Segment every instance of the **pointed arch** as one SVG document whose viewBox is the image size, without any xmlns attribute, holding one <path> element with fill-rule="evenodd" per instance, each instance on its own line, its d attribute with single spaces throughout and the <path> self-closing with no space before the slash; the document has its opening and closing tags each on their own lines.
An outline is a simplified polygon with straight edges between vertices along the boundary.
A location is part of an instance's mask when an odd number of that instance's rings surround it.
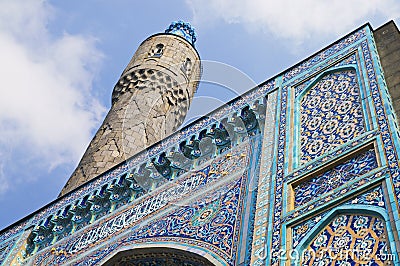
<svg viewBox="0 0 400 266">
<path fill-rule="evenodd" d="M 296 104 L 298 112 L 296 119 L 298 125 L 297 136 L 299 143 L 297 153 L 298 163 L 303 164 L 313 160 L 335 148 L 360 135 L 366 131 L 365 119 L 362 104 L 362 87 L 359 81 L 358 73 L 354 67 L 341 67 L 331 69 L 321 74 L 302 91 L 299 96 Z"/>
<path fill-rule="evenodd" d="M 385 259 L 390 258 L 393 260 L 396 253 L 396 248 L 394 245 L 394 237 L 392 233 L 389 217 L 385 209 L 377 207 L 354 204 L 350 206 L 339 206 L 328 213 L 303 239 L 296 248 L 296 253 L 300 255 L 298 259 L 301 265 L 312 265 L 318 261 L 331 262 L 337 261 L 346 262 L 355 262 L 364 264 L 373 259 L 373 265 L 383 265 Z"/>
<path fill-rule="evenodd" d="M 161 263 L 165 262 L 169 265 L 173 266 L 172 261 L 167 259 L 173 258 L 177 263 L 184 262 L 187 264 L 175 264 L 177 265 L 200 266 L 200 265 L 209 266 L 224 266 L 229 264 L 226 261 L 210 251 L 200 247 L 194 246 L 189 246 L 182 244 L 168 241 L 168 242 L 147 243 L 133 244 L 117 250 L 115 252 L 111 253 L 101 261 L 101 265 L 137 265 L 135 264 L 117 264 L 120 262 L 127 262 L 131 261 L 140 262 L 145 262 L 149 259 L 156 260 Z"/>
</svg>

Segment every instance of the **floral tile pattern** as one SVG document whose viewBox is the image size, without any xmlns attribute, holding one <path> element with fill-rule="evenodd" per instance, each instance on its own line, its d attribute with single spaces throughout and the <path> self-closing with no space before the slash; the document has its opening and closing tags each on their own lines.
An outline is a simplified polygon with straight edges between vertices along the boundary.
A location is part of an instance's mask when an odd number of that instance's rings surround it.
<svg viewBox="0 0 400 266">
<path fill-rule="evenodd" d="M 364 132 L 364 120 L 361 106 L 360 93 L 356 74 L 354 70 L 345 70 L 343 71 L 331 73 L 326 75 L 311 88 L 303 97 L 300 104 L 300 164 L 305 163 L 314 159 L 319 156 L 324 154 L 333 149 L 358 136 Z"/>
<path fill-rule="evenodd" d="M 366 151 L 327 171 L 308 180 L 301 183 L 293 188 L 294 192 L 294 208 L 298 207 L 322 195 L 339 187 L 348 182 L 369 172 L 378 167 L 374 148 L 372 148 Z"/>
</svg>

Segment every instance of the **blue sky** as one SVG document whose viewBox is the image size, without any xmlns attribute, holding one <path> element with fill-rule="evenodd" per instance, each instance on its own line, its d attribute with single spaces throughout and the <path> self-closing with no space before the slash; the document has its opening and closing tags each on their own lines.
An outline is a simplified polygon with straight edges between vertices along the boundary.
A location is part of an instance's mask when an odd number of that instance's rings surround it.
<svg viewBox="0 0 400 266">
<path fill-rule="evenodd" d="M 2 84 L 0 91 L 0 229 L 20 219 L 56 198 L 59 192 L 71 174 L 110 106 L 112 90 L 120 75 L 140 43 L 148 36 L 163 31 L 171 21 L 181 19 L 192 23 L 198 35 L 196 46 L 203 60 L 208 60 L 204 65 L 205 82 L 201 83 L 189 115 L 189 120 L 209 111 L 215 107 L 291 66 L 368 21 L 376 28 L 393 18 L 400 26 L 400 2 L 393 0 L 336 0 L 328 1 L 312 0 L 288 1 L 251 0 L 247 1 L 209 0 L 178 1 L 76 0 L 62 1 L 0 0 L 0 65 L 2 76 Z M 232 82 L 232 77 L 239 77 L 237 82 Z M 219 82 L 226 86 L 216 86 Z"/>
</svg>

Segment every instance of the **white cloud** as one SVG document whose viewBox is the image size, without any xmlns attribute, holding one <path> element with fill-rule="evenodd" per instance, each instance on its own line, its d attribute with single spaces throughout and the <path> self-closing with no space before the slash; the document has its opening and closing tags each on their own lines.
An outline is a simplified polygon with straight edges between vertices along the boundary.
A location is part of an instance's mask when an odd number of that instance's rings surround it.
<svg viewBox="0 0 400 266">
<path fill-rule="evenodd" d="M 228 23 L 241 23 L 253 30 L 259 30 L 270 33 L 279 38 L 290 39 L 300 43 L 313 36 L 314 38 L 319 34 L 344 34 L 365 22 L 369 21 L 371 17 L 378 17 L 384 20 L 399 18 L 400 12 L 400 2 L 396 0 L 332 0 L 328 1 L 314 0 L 303 0 L 299 1 L 283 0 L 278 1 L 266 0 L 230 1 L 232 0 L 211 0 L 205 2 L 201 0 L 186 0 L 193 11 L 194 17 L 194 23 L 199 25 L 212 24 L 221 19 Z"/>
<path fill-rule="evenodd" d="M 91 131 L 97 128 L 105 110 L 92 94 L 92 82 L 101 62 L 102 54 L 95 46 L 95 39 L 89 36 L 72 35 L 65 33 L 58 37 L 52 36 L 48 31 L 46 26 L 54 11 L 45 1 L 23 0 L 13 0 L 11 1 L 0 1 L 0 73 L 1 77 L 0 98 L 0 147 L 4 151 L 1 157 L 1 166 L 6 166 L 9 160 L 19 152 L 24 149 L 23 156 L 41 158 L 41 162 L 49 170 L 63 163 L 76 163 L 91 137 Z M 6 178 L 4 184 L 12 184 L 14 177 L 7 176 L 7 171 L 3 167 L 4 173 L 0 175 L 0 180 Z M 0 192 L 6 190 L 0 187 Z"/>
</svg>

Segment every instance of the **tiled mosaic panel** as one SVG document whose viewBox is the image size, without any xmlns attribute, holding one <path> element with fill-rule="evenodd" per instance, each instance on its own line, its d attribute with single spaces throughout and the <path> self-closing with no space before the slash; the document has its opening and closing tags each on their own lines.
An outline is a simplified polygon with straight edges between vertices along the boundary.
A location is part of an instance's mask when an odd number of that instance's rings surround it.
<svg viewBox="0 0 400 266">
<path fill-rule="evenodd" d="M 361 153 L 325 172 L 299 184 L 293 188 L 294 194 L 294 208 L 298 207 L 318 197 L 343 185 L 347 182 L 352 180 L 369 172 L 378 167 L 375 151 L 372 147 L 371 149 Z"/>
<path fill-rule="evenodd" d="M 27 221 L 23 221 L 15 226 L 0 234 L 0 242 L 10 238 L 21 232 L 25 228 L 30 226 L 39 224 L 41 220 L 55 214 L 69 204 L 74 204 L 77 200 L 81 200 L 83 195 L 92 193 L 119 176 L 130 170 L 134 169 L 155 156 L 159 156 L 163 152 L 172 150 L 180 143 L 187 140 L 194 135 L 199 134 L 201 131 L 210 127 L 218 121 L 222 121 L 226 117 L 239 111 L 250 103 L 258 101 L 271 91 L 275 89 L 275 80 L 270 80 L 244 94 L 233 102 L 218 109 L 211 113 L 206 117 L 201 118 L 194 123 L 188 126 L 166 138 L 156 145 L 150 147 L 144 152 L 138 154 L 127 160 L 126 163 L 121 165 L 90 182 L 78 190 L 64 197 L 60 198 L 53 202 L 47 207 L 33 216 L 31 220 Z"/>
<path fill-rule="evenodd" d="M 353 182 L 349 182 L 349 183 L 336 189 L 332 192 L 327 193 L 326 196 L 314 200 L 307 204 L 302 205 L 301 207 L 297 208 L 293 211 L 289 212 L 288 215 L 283 218 L 282 221 L 288 221 L 301 215 L 311 211 L 320 210 L 325 206 L 335 200 L 335 201 L 353 196 L 355 191 L 360 191 L 359 188 L 361 187 L 365 187 L 367 183 L 370 183 L 371 181 L 382 180 L 388 173 L 387 169 L 383 169 L 382 171 L 378 171 L 371 174 L 367 174 Z"/>
<path fill-rule="evenodd" d="M 262 153 L 260 165 L 260 177 L 257 189 L 257 199 L 254 224 L 254 228 L 252 248 L 252 253 L 250 265 L 263 265 L 262 255 L 265 250 L 264 246 L 269 233 L 266 229 L 268 226 L 269 211 L 270 205 L 270 186 L 272 175 L 273 156 L 274 138 L 276 119 L 277 99 L 278 91 L 275 91 L 268 95 L 264 132 Z"/>
<path fill-rule="evenodd" d="M 167 190 L 176 185 L 186 187 L 196 188 L 196 185 L 203 186 L 215 181 L 228 174 L 225 170 L 229 168 L 232 173 L 237 173 L 238 168 L 243 169 L 246 165 L 246 156 L 249 144 L 247 143 L 244 145 L 240 145 L 235 147 L 230 150 L 231 152 L 225 156 L 220 156 L 214 160 L 210 160 L 212 167 L 208 166 L 196 172 L 192 172 L 188 180 L 187 175 L 177 179 L 176 182 L 169 182 L 168 185 L 163 188 Z M 37 252 L 43 249 L 44 247 L 49 246 L 54 239 L 53 234 L 48 237 L 48 231 L 56 231 L 51 228 L 46 230 L 46 232 L 38 232 L 40 233 L 39 237 L 45 236 L 47 245 L 40 245 L 36 251 Z M 99 205 L 100 210 L 95 212 L 97 213 L 102 212 L 104 215 L 109 212 L 111 206 L 109 200 L 102 200 L 95 205 Z M 67 233 L 63 236 L 67 236 L 71 229 L 65 230 L 67 227 L 71 228 L 74 221 L 63 224 L 60 229 Z M 86 209 L 87 215 L 83 212 L 77 214 L 80 216 L 87 216 L 90 218 L 93 211 Z M 27 253 L 31 254 L 35 246 L 26 248 Z M 140 199 L 149 199 L 150 195 L 141 198 L 135 203 L 139 205 Z M 53 244 L 57 243 L 63 239 L 63 237 L 59 237 Z M 184 197 L 184 190 L 179 193 L 179 197 Z M 86 224 L 81 227 L 92 226 L 94 223 Z M 195 185 L 191 186 L 187 185 L 187 184 L 193 181 Z M 203 178 L 205 179 L 196 177 L 197 175 L 205 177 Z M 125 208 L 130 205 L 134 204 L 132 203 L 125 205 Z M 167 205 L 165 201 L 162 205 Z M 205 182 L 198 183 L 201 180 Z M 156 196 L 154 200 L 158 199 Z M 156 194 L 160 196 L 160 193 Z M 142 213 L 139 210 L 138 213 Z M 92 233 L 93 231 L 89 229 Z M 74 233 L 75 237 L 76 233 Z"/>
<path fill-rule="evenodd" d="M 357 63 L 357 58 L 355 53 L 345 59 L 334 65 L 334 67 L 341 67 L 345 66 L 354 65 Z M 295 87 L 296 97 L 313 82 L 314 82 L 316 78 L 312 79 L 310 79 L 306 81 L 300 85 Z"/>
<path fill-rule="evenodd" d="M 226 253 L 226 255 L 231 256 L 234 246 L 233 239 L 235 232 L 235 226 L 238 213 L 239 198 L 241 182 L 237 182 L 233 187 L 229 187 L 229 190 L 222 190 L 210 197 L 208 197 L 192 205 L 184 206 L 177 211 L 166 217 L 158 220 L 136 231 L 131 235 L 130 240 L 133 241 L 146 238 L 169 237 L 179 237 L 198 240 L 213 245 L 220 250 Z"/>
<path fill-rule="evenodd" d="M 208 165 L 203 168 L 167 185 L 161 190 L 151 196 L 146 197 L 129 208 L 123 209 L 97 223 L 78 232 L 74 236 L 62 240 L 53 245 L 55 253 L 40 252 L 33 256 L 33 263 L 39 265 L 58 265 L 68 263 L 72 260 L 97 246 L 107 243 L 102 251 L 94 251 L 89 255 L 83 256 L 82 261 L 86 265 L 94 265 L 114 250 L 133 243 L 143 242 L 169 241 L 183 243 L 189 243 L 212 251 L 233 265 L 234 255 L 238 244 L 237 239 L 241 222 L 240 215 L 242 211 L 242 201 L 243 193 L 246 193 L 248 157 L 250 142 L 246 142 L 242 145 L 234 147 L 229 153 L 210 161 Z M 180 201 L 184 197 L 195 196 L 206 186 L 212 186 L 219 179 L 229 180 L 231 177 L 233 180 L 209 193 L 212 195 L 201 194 L 201 199 L 193 203 L 186 203 L 181 205 Z M 150 219 L 162 211 L 174 206 L 182 206 L 175 212 L 159 218 L 156 222 L 152 222 L 143 227 L 139 224 L 146 219 Z M 132 231 L 130 235 L 122 237 L 118 236 L 128 231 Z M 232 178 L 227 170 L 237 175 Z M 113 235 L 113 241 L 109 240 L 110 235 Z M 157 226 L 164 227 L 158 231 Z M 62 255 L 56 254 L 62 251 Z"/>
<path fill-rule="evenodd" d="M 17 239 L 15 237 L 14 239 L 8 242 L 4 243 L 1 245 L 0 246 L 0 266 L 6 258 L 11 249 L 14 245 L 14 244 Z"/>
<path fill-rule="evenodd" d="M 243 207 L 242 200 L 246 180 L 245 175 L 226 185 L 219 190 L 211 192 L 192 204 L 184 205 L 174 212 L 141 227 L 132 227 L 131 233 L 123 237 L 110 242 L 103 246 L 98 250 L 85 255 L 75 262 L 75 265 L 92 265 L 101 264 L 102 260 L 113 251 L 133 244 L 165 242 L 186 244 L 195 246 L 205 250 L 209 250 L 221 257 L 227 262 L 227 265 L 235 265 L 235 256 L 236 256 L 240 225 L 242 221 L 239 217 Z M 35 266 L 45 262 L 48 265 L 59 265 L 67 262 L 69 260 L 64 256 L 54 256 L 47 253 L 34 261 Z"/>
<path fill-rule="evenodd" d="M 365 131 L 360 96 L 360 90 L 357 81 L 357 76 L 354 69 L 331 73 L 326 75 L 311 88 L 303 97 L 300 104 L 300 164 L 305 163 L 314 159 L 358 136 Z"/>
<path fill-rule="evenodd" d="M 371 55 L 368 46 L 368 41 L 364 41 L 362 44 L 363 59 L 365 59 L 367 70 L 367 76 L 369 83 L 372 92 L 373 102 L 376 105 L 370 104 L 376 111 L 380 132 L 382 132 L 382 138 L 384 145 L 385 154 L 387 158 L 390 169 L 395 186 L 396 195 L 400 195 L 399 190 L 400 192 L 397 158 L 395 149 L 393 149 L 393 144 L 390 133 L 387 123 L 387 119 L 380 94 L 375 77 L 375 70 L 372 64 Z M 275 211 L 271 222 L 273 225 L 273 231 L 268 231 L 268 235 L 272 240 L 271 245 L 267 245 L 265 246 L 271 246 L 273 252 L 282 244 L 280 238 L 285 233 L 281 231 L 281 226 L 283 219 L 281 219 L 285 214 L 281 212 L 283 204 L 281 199 L 285 196 L 282 189 L 283 169 L 285 162 L 283 155 L 284 149 L 285 134 L 287 134 L 284 130 L 286 123 L 286 119 L 282 119 L 283 122 L 279 126 L 279 146 L 280 148 L 278 152 L 276 169 L 277 173 L 276 192 L 271 200 L 275 199 Z M 297 71 L 303 71 L 304 75 L 295 76 L 300 72 L 292 72 L 290 77 L 285 74 L 284 80 L 291 78 L 295 79 L 298 81 L 304 80 L 304 76 L 311 75 L 316 71 L 310 71 L 308 61 L 307 64 L 301 64 L 300 67 L 293 69 Z M 34 219 L 40 219 L 46 213 L 55 212 L 52 210 L 58 206 L 65 205 L 67 201 L 71 202 L 76 198 L 68 197 L 67 199 L 63 199 L 55 203 L 55 207 L 48 208 L 40 214 L 36 215 Z M 335 55 L 328 59 L 329 61 L 324 62 L 318 66 L 317 70 L 319 70 L 327 67 L 328 63 L 337 60 L 341 56 L 333 54 L 344 47 L 346 46 L 340 46 L 328 55 Z M 183 138 L 183 134 L 179 133 L 179 138 L 169 139 L 168 143 L 164 142 L 160 145 L 153 149 L 156 154 L 161 148 L 166 147 L 178 139 Z M 307 169 L 312 169 L 311 165 L 318 165 L 321 160 L 335 157 L 334 153 L 331 153 L 327 156 L 321 157 L 306 165 Z M 362 34 L 353 38 L 353 34 L 345 40 L 350 44 L 364 35 L 364 30 L 362 30 Z M 287 88 L 284 88 L 282 94 L 284 103 L 278 106 L 286 107 L 287 95 Z M 319 62 L 326 59 L 326 53 L 324 52 L 319 54 L 317 59 L 312 61 Z M 198 131 L 197 127 L 192 127 L 189 131 L 197 132 Z M 343 186 L 339 189 L 345 188 L 350 192 L 353 188 L 348 189 L 348 186 Z M 335 151 L 335 153 L 344 151 L 343 147 Z M 12 234 L 19 232 L 19 229 L 13 229 Z M 105 180 L 106 179 L 102 177 L 96 185 Z M 272 262 L 277 263 L 275 258 L 278 256 L 273 256 Z M 89 188 L 85 187 L 85 191 L 94 188 L 91 185 Z M 338 44 L 334 44 L 333 48 L 340 45 L 343 41 Z M 202 125 L 209 123 L 207 119 L 207 122 L 201 121 Z M 286 112 L 282 112 L 282 116 L 286 116 Z M 349 145 L 354 143 L 348 142 L 344 145 Z M 299 208 L 304 208 L 308 205 L 303 205 Z M 25 228 L 25 224 L 22 224 L 21 228 Z M 1 237 L 7 238 L 4 233 Z M 267 265 L 272 264 L 267 260 Z M 359 64 L 363 67 L 363 61 Z M 291 86 L 297 82 L 291 82 Z M 135 158 L 134 162 L 140 159 Z M 358 137 L 356 141 L 361 141 Z M 300 171 L 303 169 L 296 169 Z M 83 193 L 80 190 L 79 193 Z"/>
<path fill-rule="evenodd" d="M 383 191 L 381 185 L 368 191 L 350 200 L 346 201 L 343 205 L 350 205 L 357 204 L 370 205 L 378 207 L 386 208 L 384 200 Z M 328 212 L 328 211 L 325 212 L 307 220 L 293 227 L 292 232 L 292 245 L 295 249 L 297 246 L 305 236 L 306 234 L 310 232 L 313 228 Z"/>
<path fill-rule="evenodd" d="M 380 218 L 368 215 L 361 215 L 348 214 L 336 216 L 317 236 L 308 246 L 306 251 L 303 256 L 301 265 L 384 265 L 384 261 L 388 253 L 388 242 L 385 222 Z"/>
</svg>

